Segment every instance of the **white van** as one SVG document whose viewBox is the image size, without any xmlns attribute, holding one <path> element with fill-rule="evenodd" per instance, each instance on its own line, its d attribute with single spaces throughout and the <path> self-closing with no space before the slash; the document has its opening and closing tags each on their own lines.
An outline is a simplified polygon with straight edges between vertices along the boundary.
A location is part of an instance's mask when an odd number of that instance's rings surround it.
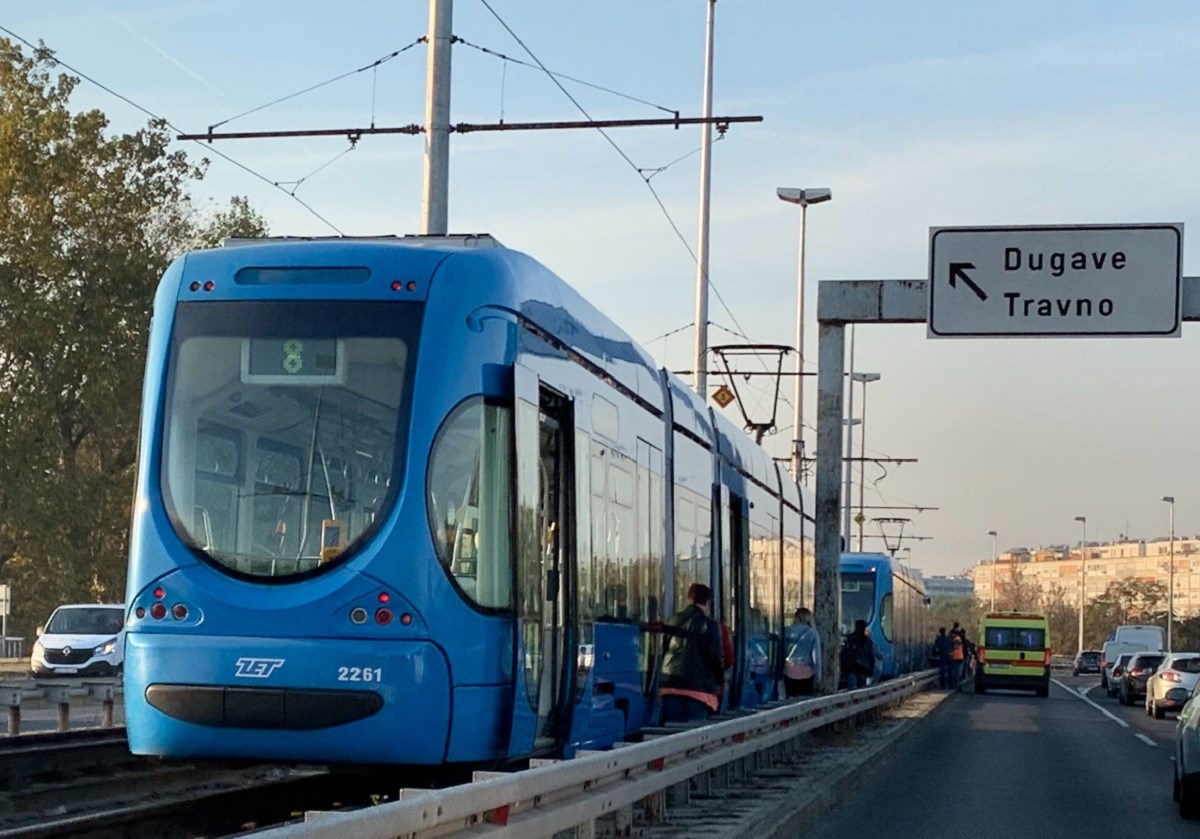
<svg viewBox="0 0 1200 839">
<path fill-rule="evenodd" d="M 1154 652 L 1160 652 L 1165 650 L 1165 639 L 1164 630 L 1160 627 L 1152 625 L 1123 625 L 1117 627 L 1112 640 L 1122 643 L 1142 645 L 1144 650 Z"/>
<path fill-rule="evenodd" d="M 62 675 L 98 676 L 119 675 L 123 670 L 125 606 L 118 604 L 79 604 L 59 606 L 52 614 L 45 627 L 38 627 L 38 638 L 34 643 L 31 658 L 31 672 L 34 677 Z"/>
</svg>

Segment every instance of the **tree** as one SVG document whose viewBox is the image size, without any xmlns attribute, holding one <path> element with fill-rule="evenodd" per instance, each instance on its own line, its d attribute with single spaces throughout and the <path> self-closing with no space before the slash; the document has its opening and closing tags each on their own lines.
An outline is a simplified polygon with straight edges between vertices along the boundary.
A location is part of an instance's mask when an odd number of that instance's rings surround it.
<svg viewBox="0 0 1200 839">
<path fill-rule="evenodd" d="M 1048 589 L 1041 592 L 1039 608 L 1046 615 L 1052 648 L 1057 652 L 1067 653 L 1077 647 L 1079 638 L 1078 631 L 1078 609 L 1067 602 L 1067 590 L 1060 584 L 1054 584 Z"/>
<path fill-rule="evenodd" d="M 1127 578 L 1111 582 L 1104 593 L 1086 606 L 1085 619 L 1089 643 L 1103 643 L 1118 625 L 1134 623 L 1159 625 L 1165 628 L 1166 614 L 1163 607 L 1166 601 L 1166 586 L 1153 580 Z"/>
<path fill-rule="evenodd" d="M 927 614 L 926 624 L 930 642 L 940 626 L 949 630 L 957 620 L 967 631 L 969 637 L 973 637 L 977 631 L 984 611 L 983 604 L 971 594 L 964 596 L 936 596 L 932 598 Z"/>
<path fill-rule="evenodd" d="M 187 187 L 202 178 L 208 161 L 191 162 L 182 151 L 171 151 L 166 125 L 154 121 L 136 133 L 109 135 L 107 117 L 97 109 L 74 113 L 67 104 L 79 80 L 67 75 L 51 76 L 55 64 L 51 52 L 40 48 L 30 58 L 11 42 L 0 38 L 0 579 L 14 586 L 14 628 L 27 634 L 58 603 L 76 601 L 122 602 L 143 365 L 152 300 L 157 281 L 170 260 L 192 245 L 215 242 L 227 231 L 245 235 L 264 234 L 266 225 L 243 198 L 206 215 L 195 209 Z"/>
<path fill-rule="evenodd" d="M 1040 606 L 1042 592 L 1036 583 L 1027 579 L 1023 568 L 1017 563 L 1009 563 L 1004 571 L 1004 565 L 995 565 L 996 607 L 998 611 L 1034 611 Z"/>
</svg>

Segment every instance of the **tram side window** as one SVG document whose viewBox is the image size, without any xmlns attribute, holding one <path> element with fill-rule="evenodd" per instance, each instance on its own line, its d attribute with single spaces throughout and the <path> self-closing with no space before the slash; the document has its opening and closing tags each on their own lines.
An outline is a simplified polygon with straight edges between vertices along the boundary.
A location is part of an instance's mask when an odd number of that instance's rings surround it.
<svg viewBox="0 0 1200 839">
<path fill-rule="evenodd" d="M 502 609 L 511 607 L 511 552 L 508 527 L 511 469 L 512 423 L 510 410 L 474 399 L 460 405 L 443 424 L 431 450 L 428 483 L 428 510 L 433 540 L 440 559 L 465 594 L 481 606 Z"/>
<path fill-rule="evenodd" d="M 686 602 L 686 593 L 691 583 L 696 582 L 710 584 L 711 572 L 711 510 L 709 504 L 698 494 L 677 485 L 676 490 L 676 559 L 673 584 L 675 608 L 680 610 Z"/>
<path fill-rule="evenodd" d="M 580 622 L 580 644 L 590 644 L 592 640 L 592 624 L 597 614 L 594 563 L 592 544 L 592 510 L 590 501 L 592 476 L 591 439 L 585 431 L 577 430 L 575 442 L 575 470 L 576 544 L 578 589 L 578 606 Z"/>
<path fill-rule="evenodd" d="M 893 612 L 894 606 L 892 593 L 887 593 L 882 597 L 880 616 L 880 626 L 884 639 L 890 642 L 895 638 L 893 623 L 894 617 Z"/>
<path fill-rule="evenodd" d="M 608 537 L 612 547 L 610 555 L 615 560 L 609 568 L 613 572 L 606 584 L 606 612 L 609 616 L 624 620 L 640 618 L 642 589 L 636 566 L 637 549 L 635 505 L 635 478 L 629 465 L 614 452 L 609 461 L 609 484 Z"/>
<path fill-rule="evenodd" d="M 799 541 L 795 536 L 787 535 L 784 539 L 784 559 L 783 568 L 784 590 L 784 616 L 789 616 L 798 608 L 803 605 L 802 590 L 802 552 Z M 795 515 L 789 510 L 785 510 L 785 515 Z"/>
<path fill-rule="evenodd" d="M 677 487 L 675 498 L 674 532 L 675 555 L 673 588 L 675 608 L 679 610 L 683 606 L 688 585 L 695 579 L 694 560 L 696 553 L 695 506 L 687 491 L 681 487 Z"/>
</svg>

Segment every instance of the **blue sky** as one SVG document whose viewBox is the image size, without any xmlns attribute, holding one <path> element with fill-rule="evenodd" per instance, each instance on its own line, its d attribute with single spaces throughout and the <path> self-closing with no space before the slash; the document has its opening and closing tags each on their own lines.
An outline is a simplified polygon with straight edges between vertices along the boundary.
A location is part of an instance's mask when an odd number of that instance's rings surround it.
<svg viewBox="0 0 1200 839">
<path fill-rule="evenodd" d="M 808 212 L 809 317 L 820 279 L 922 278 L 931 226 L 1175 222 L 1200 230 L 1197 150 L 1200 146 L 1200 6 L 1188 2 L 818 3 L 789 0 L 720 0 L 717 5 L 715 113 L 763 115 L 761 125 L 735 126 L 714 148 L 710 277 L 733 313 L 712 300 L 713 343 L 728 341 L 736 322 L 756 341 L 791 344 L 794 330 L 796 212 L 773 196 L 777 186 L 830 186 L 835 199 Z M 1175 495 L 1178 531 L 1200 530 L 1200 471 L 1193 427 L 1200 412 L 1200 388 L 1192 387 L 1200 330 L 1188 323 L 1177 340 L 928 341 L 920 325 L 859 330 L 856 367 L 883 375 L 870 389 L 866 427 L 869 452 L 920 460 L 888 471 L 867 467 L 867 503 L 940 507 L 915 516 L 907 531 L 934 539 L 911 543 L 913 562 L 931 573 L 951 573 L 989 555 L 993 528 L 1002 548 L 1077 540 L 1076 514 L 1088 516 L 1088 539 L 1165 534 L 1168 513 L 1159 496 Z M 52 4 L 8 4 L 0 23 L 31 40 L 44 39 L 63 59 L 191 132 L 375 60 L 425 34 L 428 4 L 420 0 L 399 3 L 214 0 L 164 3 L 61 0 Z M 690 367 L 691 334 L 652 340 L 693 320 L 695 265 L 637 173 L 594 131 L 452 137 L 450 229 L 491 233 L 556 270 L 673 369 Z M 550 68 L 693 116 L 700 111 L 705 4 L 702 0 L 611 0 L 605 3 L 488 0 L 526 45 Z M 419 137 L 369 137 L 300 186 L 296 194 L 347 233 L 409 233 L 419 227 L 422 146 Z M 378 68 L 235 121 L 229 130 L 361 126 L 421 122 L 425 55 L 420 45 Z M 578 111 L 544 76 L 459 45 L 454 52 L 452 122 L 578 119 Z M 201 196 L 247 195 L 280 234 L 323 234 L 330 230 L 285 194 L 214 157 Z M 297 181 L 347 149 L 346 140 L 230 141 L 219 148 L 274 181 Z M 660 167 L 698 148 L 700 129 L 635 129 L 611 135 L 638 167 Z M 656 174 L 652 182 L 690 246 L 696 239 L 698 156 Z M 454 33 L 475 45 L 527 60 L 527 55 L 478 0 L 457 0 Z M 642 118 L 661 113 L 644 105 L 567 83 L 568 89 L 596 118 Z M 85 83 L 74 105 L 105 109 L 115 131 L 136 129 L 145 116 Z M 768 440 L 774 454 L 787 454 L 790 427 Z M 1184 274 L 1198 273 L 1185 244 Z M 807 355 L 816 358 L 815 327 Z"/>
</svg>

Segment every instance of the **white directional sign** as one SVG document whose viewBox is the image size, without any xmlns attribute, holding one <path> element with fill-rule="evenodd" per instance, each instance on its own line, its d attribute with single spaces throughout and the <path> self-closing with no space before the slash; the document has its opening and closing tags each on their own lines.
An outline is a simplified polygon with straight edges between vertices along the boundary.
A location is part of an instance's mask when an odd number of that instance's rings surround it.
<svg viewBox="0 0 1200 839">
<path fill-rule="evenodd" d="M 1142 224 L 1130 225 L 931 228 L 928 312 L 928 337 L 1062 337 L 1113 336 L 1178 337 L 1181 324 L 1183 224 Z"/>
</svg>

